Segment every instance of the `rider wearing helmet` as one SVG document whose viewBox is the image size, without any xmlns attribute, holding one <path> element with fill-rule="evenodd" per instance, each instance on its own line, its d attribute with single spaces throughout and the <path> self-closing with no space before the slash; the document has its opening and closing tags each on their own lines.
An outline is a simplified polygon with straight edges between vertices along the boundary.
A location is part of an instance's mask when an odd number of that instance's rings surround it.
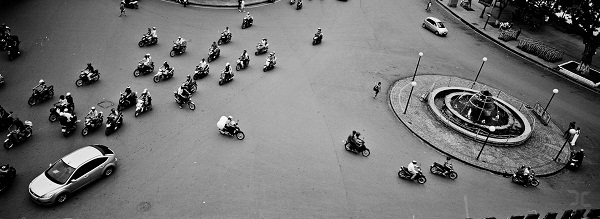
<svg viewBox="0 0 600 219">
<path fill-rule="evenodd" d="M 177 40 L 176 42 L 175 40 L 176 49 L 179 49 L 177 50 L 181 49 L 182 45 L 184 41 L 180 35 Z"/>
<path fill-rule="evenodd" d="M 245 67 L 246 67 L 246 63 L 248 59 L 249 61 L 249 56 L 246 50 L 245 49 L 240 57 L 240 61 L 242 66 Z"/>
<path fill-rule="evenodd" d="M 151 106 L 151 96 L 148 90 L 149 89 L 144 89 L 144 90 L 140 96 L 140 97 L 145 104 L 149 106 Z"/>
<path fill-rule="evenodd" d="M 197 67 L 200 67 L 203 71 L 207 69 L 209 66 L 209 65 L 203 57 L 202 60 L 200 62 Z"/>
<path fill-rule="evenodd" d="M 224 34 L 225 36 L 229 36 L 231 34 L 229 28 L 230 27 L 226 27 L 224 31 L 221 33 Z"/>
<path fill-rule="evenodd" d="M 46 88 L 45 82 L 42 78 L 39 82 L 39 84 L 33 88 L 33 90 L 35 94 L 40 94 L 45 91 L 47 87 Z"/>
<path fill-rule="evenodd" d="M 314 35 L 320 39 L 321 37 L 322 39 L 322 33 L 321 28 L 318 28 L 317 31 L 318 32 Z"/>
<path fill-rule="evenodd" d="M 250 12 L 247 12 L 247 14 L 244 18 L 246 21 L 247 19 L 250 24 L 251 22 L 252 24 L 253 18 L 250 14 Z"/>
<path fill-rule="evenodd" d="M 90 111 L 88 113 L 86 117 L 90 117 L 92 120 L 96 120 L 98 117 L 98 111 L 96 111 L 95 107 L 92 106 Z"/>
<path fill-rule="evenodd" d="M 152 38 L 156 39 L 158 38 L 157 36 L 157 32 L 156 27 L 153 27 L 151 31 L 150 31 L 150 35 L 151 33 Z M 150 30 L 150 28 L 148 29 Z"/>
<path fill-rule="evenodd" d="M 178 88 L 177 92 L 179 100 L 180 100 L 178 104 L 180 109 L 182 108 L 182 104 L 187 102 L 189 100 L 190 96 L 190 92 L 186 89 L 185 88 L 183 84 Z"/>
<path fill-rule="evenodd" d="M 416 160 L 413 160 L 407 167 L 408 170 L 412 175 L 411 179 L 415 179 L 414 178 L 417 174 L 419 169 L 419 165 L 418 167 L 417 162 Z"/>
<path fill-rule="evenodd" d="M 275 51 L 272 51 L 269 55 L 267 59 L 269 61 L 273 64 L 271 65 L 275 65 L 276 64 L 276 60 L 277 60 L 275 55 Z"/>
<path fill-rule="evenodd" d="M 228 119 L 226 123 L 225 122 L 224 131 L 225 131 L 231 134 L 233 134 L 234 128 L 235 130 L 235 126 L 236 124 L 234 120 L 233 122 L 233 118 L 232 116 L 228 116 Z"/>
<path fill-rule="evenodd" d="M 213 43 L 210 48 L 209 50 L 214 51 L 212 52 L 216 52 L 220 50 L 220 49 L 216 42 L 214 40 Z"/>
<path fill-rule="evenodd" d="M 224 75 L 225 73 L 225 78 L 227 79 L 233 76 L 232 73 L 232 69 L 229 62 L 228 62 L 223 70 Z"/>
<path fill-rule="evenodd" d="M 152 59 L 149 53 L 148 53 L 144 55 L 144 59 L 142 59 L 143 66 L 144 70 L 149 69 L 151 69 L 151 65 L 153 64 Z"/>
</svg>

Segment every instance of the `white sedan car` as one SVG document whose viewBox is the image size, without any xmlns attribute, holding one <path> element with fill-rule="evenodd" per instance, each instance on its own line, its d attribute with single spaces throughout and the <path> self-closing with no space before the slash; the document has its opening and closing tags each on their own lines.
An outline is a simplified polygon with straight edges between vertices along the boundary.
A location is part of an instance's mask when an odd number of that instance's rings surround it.
<svg viewBox="0 0 600 219">
<path fill-rule="evenodd" d="M 427 17 L 424 21 L 422 25 L 423 28 L 426 28 L 430 30 L 436 34 L 437 35 L 442 36 L 446 36 L 448 33 L 448 31 L 442 22 L 438 19 L 434 17 Z"/>
</svg>

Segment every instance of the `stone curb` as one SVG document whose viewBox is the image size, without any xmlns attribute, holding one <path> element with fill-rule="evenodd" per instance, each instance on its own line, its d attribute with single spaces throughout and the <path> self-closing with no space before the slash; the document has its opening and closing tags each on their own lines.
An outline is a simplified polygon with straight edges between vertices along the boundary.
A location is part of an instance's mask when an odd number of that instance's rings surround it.
<svg viewBox="0 0 600 219">
<path fill-rule="evenodd" d="M 210 4 L 200 3 L 192 0 L 188 2 L 190 3 L 188 4 L 193 5 L 208 7 L 230 8 L 237 8 L 238 6 L 239 5 L 235 3 L 225 4 Z M 271 1 L 269 0 L 259 0 L 261 1 L 256 1 L 249 3 L 245 4 L 245 6 L 250 6 L 262 4 L 267 4 Z"/>
<path fill-rule="evenodd" d="M 510 47 L 505 45 L 501 42 L 495 38 L 485 33 L 461 17 L 453 11 L 448 8 L 448 6 L 439 0 L 437 0 L 438 5 L 441 5 L 445 10 L 449 12 L 455 17 L 461 21 L 472 29 L 476 31 L 481 35 L 487 38 L 498 45 L 527 60 L 537 65 L 562 77 L 578 84 L 585 87 L 590 88 L 597 93 L 598 91 L 595 87 L 591 87 L 586 84 L 581 82 L 577 80 L 573 80 L 566 75 L 564 75 L 556 69 L 548 66 L 534 59 L 533 59 Z"/>
</svg>

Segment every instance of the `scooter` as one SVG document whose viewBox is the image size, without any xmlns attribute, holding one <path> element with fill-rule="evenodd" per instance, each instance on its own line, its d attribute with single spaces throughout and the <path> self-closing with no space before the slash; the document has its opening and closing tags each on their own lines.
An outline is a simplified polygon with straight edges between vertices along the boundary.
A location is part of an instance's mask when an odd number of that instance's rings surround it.
<svg viewBox="0 0 600 219">
<path fill-rule="evenodd" d="M 72 122 L 72 124 L 64 123 L 61 130 L 62 133 L 65 138 L 72 134 L 76 129 L 76 123 L 80 122 L 81 121 L 76 119 L 78 118 L 74 115 L 72 116 L 74 117 L 70 119 L 75 121 Z"/>
<path fill-rule="evenodd" d="M 134 70 L 133 75 L 136 77 L 140 76 L 142 74 L 147 74 L 152 73 L 154 69 L 154 65 L 152 61 L 149 66 L 150 67 L 145 67 L 143 62 L 141 60 L 138 64 L 138 67 Z"/>
<path fill-rule="evenodd" d="M 302 9 L 302 4 L 303 6 L 302 1 L 303 0 L 298 0 L 296 8 L 298 10 Z"/>
<path fill-rule="evenodd" d="M 38 103 L 49 99 L 53 97 L 54 94 L 53 85 L 51 85 L 47 87 L 46 88 L 44 91 L 40 92 L 39 93 L 34 91 L 28 101 L 28 103 L 31 107 L 32 106 Z"/>
<path fill-rule="evenodd" d="M 261 43 L 258 43 L 257 47 L 256 45 L 256 50 L 255 55 L 264 54 L 262 53 L 267 53 L 268 51 L 268 45 L 263 46 Z"/>
<path fill-rule="evenodd" d="M 137 1 L 126 1 L 124 5 L 124 7 L 132 9 L 138 9 L 139 7 L 137 3 L 139 2 Z"/>
<path fill-rule="evenodd" d="M 148 104 L 144 104 L 144 101 L 142 99 L 138 99 L 137 102 L 136 106 L 135 117 L 138 117 L 141 113 L 152 110 L 152 105 Z"/>
<path fill-rule="evenodd" d="M 210 62 L 215 60 L 216 59 L 220 56 L 220 49 L 216 49 L 214 50 L 211 48 L 209 48 L 209 51 L 207 61 L 207 62 L 211 63 Z"/>
<path fill-rule="evenodd" d="M 363 144 L 359 147 L 354 147 L 353 149 L 352 144 L 350 138 L 347 138 L 349 139 L 343 141 L 344 146 L 347 151 L 352 152 L 357 154 L 361 154 L 365 157 L 368 157 L 370 154 L 370 150 Z"/>
<path fill-rule="evenodd" d="M 102 112 L 99 112 L 98 117 L 98 118 L 94 120 L 94 119 L 91 118 L 86 116 L 85 120 L 84 127 L 82 130 L 82 135 L 85 136 L 89 134 L 89 131 L 94 130 L 102 126 L 103 121 L 103 117 Z"/>
<path fill-rule="evenodd" d="M 399 170 L 398 172 L 398 176 L 403 179 L 410 180 L 412 180 L 412 174 L 406 167 L 402 166 Z M 426 177 L 425 177 L 420 169 L 418 167 L 416 176 L 414 178 L 418 183 L 423 184 L 426 182 Z"/>
<path fill-rule="evenodd" d="M 312 45 L 316 45 L 321 43 L 322 39 L 322 35 L 318 36 L 320 35 L 315 34 L 315 37 L 314 35 Z"/>
<path fill-rule="evenodd" d="M 567 168 L 571 170 L 575 170 L 579 168 L 581 166 L 583 157 L 584 157 L 583 152 L 584 151 L 578 151 L 576 152 L 572 152 L 569 160 L 567 164 Z"/>
<path fill-rule="evenodd" d="M 169 79 L 173 77 L 174 75 L 174 68 L 170 68 L 167 72 L 167 70 L 163 68 L 160 68 L 156 75 L 154 76 L 153 81 L 156 83 L 160 82 L 162 80 Z"/>
<path fill-rule="evenodd" d="M 265 72 L 274 68 L 275 66 L 275 64 L 268 59 L 267 60 L 264 66 L 263 67 L 263 72 Z"/>
<path fill-rule="evenodd" d="M 526 187 L 530 185 L 536 187 L 539 185 L 539 179 L 538 181 L 535 177 L 535 173 L 532 171 L 534 170 L 530 170 L 530 174 L 527 176 L 519 177 L 515 172 L 512 176 L 512 182 L 515 183 L 521 184 Z"/>
<path fill-rule="evenodd" d="M 100 77 L 100 74 L 98 70 L 95 70 L 92 74 L 91 72 L 91 76 L 88 80 L 89 69 L 88 71 L 87 69 L 80 72 L 79 78 L 75 83 L 77 87 L 83 86 L 85 84 L 89 84 L 98 81 Z"/>
<path fill-rule="evenodd" d="M 430 167 L 430 171 L 431 173 L 443 176 L 448 177 L 453 180 L 455 180 L 458 176 L 458 175 L 453 169 L 453 167 L 451 163 L 448 163 L 447 166 L 445 166 L 436 162 L 434 162 Z"/>
<path fill-rule="evenodd" d="M 0 169 L 0 171 L 5 172 L 0 174 L 2 174 L 0 177 L 0 193 L 6 190 L 8 187 L 12 182 L 16 176 L 16 169 L 8 164 L 4 164 Z"/>
<path fill-rule="evenodd" d="M 177 103 L 180 105 L 184 104 L 188 104 L 188 106 L 190 110 L 195 110 L 196 106 L 195 105 L 191 100 L 191 95 L 192 97 L 191 93 L 189 97 L 187 100 L 184 100 L 180 99 L 180 95 L 176 93 L 178 92 L 176 91 L 175 90 L 174 94 L 176 102 Z"/>
<path fill-rule="evenodd" d="M 244 69 L 248 67 L 250 59 L 249 58 L 245 60 L 242 61 L 241 58 L 238 58 L 236 66 L 236 71 L 241 71 L 239 70 Z"/>
<path fill-rule="evenodd" d="M 209 67 L 208 65 L 204 68 L 199 67 L 201 66 L 196 66 L 195 72 L 193 78 L 195 80 L 199 79 L 200 77 L 204 77 L 208 75 L 209 73 Z"/>
<path fill-rule="evenodd" d="M 117 131 L 118 128 L 120 128 L 123 122 L 123 119 L 122 114 L 119 110 L 119 114 L 117 118 L 116 119 L 112 117 L 109 116 L 107 119 L 106 126 L 105 135 L 107 136 L 116 131 Z"/>
<path fill-rule="evenodd" d="M 232 37 L 232 34 L 230 33 L 226 35 L 225 33 L 221 33 L 221 36 L 217 43 L 219 44 L 217 45 L 220 45 L 230 42 Z"/>
<path fill-rule="evenodd" d="M 147 34 L 144 34 L 140 41 L 138 42 L 138 46 L 141 47 L 157 44 L 158 38 L 155 38 Z"/>
<path fill-rule="evenodd" d="M 230 75 L 228 78 L 224 72 L 222 72 L 220 77 L 219 84 L 220 85 L 222 85 L 232 80 L 233 80 L 234 76 L 233 72 L 232 71 Z"/>
<path fill-rule="evenodd" d="M 245 134 L 241 131 L 238 125 L 238 121 L 237 123 L 236 121 L 233 127 L 233 132 L 229 132 L 229 131 L 223 129 L 219 129 L 219 132 L 224 135 L 233 136 L 235 136 L 238 140 L 242 140 L 245 138 Z"/>
<path fill-rule="evenodd" d="M 26 121 L 24 122 L 25 130 L 23 131 L 24 135 L 23 136 L 19 136 L 19 130 L 16 129 L 12 130 L 7 134 L 7 138 L 4 142 L 4 146 L 7 150 L 12 148 L 15 144 L 18 144 L 23 142 L 29 138 L 32 134 L 32 127 L 33 125 L 31 121 Z M 10 126 L 9 129 L 10 130 Z"/>
</svg>

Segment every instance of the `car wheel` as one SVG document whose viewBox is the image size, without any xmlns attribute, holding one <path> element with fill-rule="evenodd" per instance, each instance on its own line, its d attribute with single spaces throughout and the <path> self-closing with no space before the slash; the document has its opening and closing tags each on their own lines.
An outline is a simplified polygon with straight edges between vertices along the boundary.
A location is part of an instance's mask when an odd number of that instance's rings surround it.
<svg viewBox="0 0 600 219">
<path fill-rule="evenodd" d="M 436 31 L 435 33 L 436 35 L 440 35 L 439 32 L 440 31 Z"/>
<path fill-rule="evenodd" d="M 107 177 L 113 174 L 114 170 L 114 167 L 109 167 L 104 171 L 103 176 L 106 177 Z"/>
<path fill-rule="evenodd" d="M 61 193 L 63 194 L 59 194 L 56 200 L 57 201 L 55 202 L 60 204 L 65 202 L 68 198 L 68 194 L 66 193 Z"/>
</svg>

